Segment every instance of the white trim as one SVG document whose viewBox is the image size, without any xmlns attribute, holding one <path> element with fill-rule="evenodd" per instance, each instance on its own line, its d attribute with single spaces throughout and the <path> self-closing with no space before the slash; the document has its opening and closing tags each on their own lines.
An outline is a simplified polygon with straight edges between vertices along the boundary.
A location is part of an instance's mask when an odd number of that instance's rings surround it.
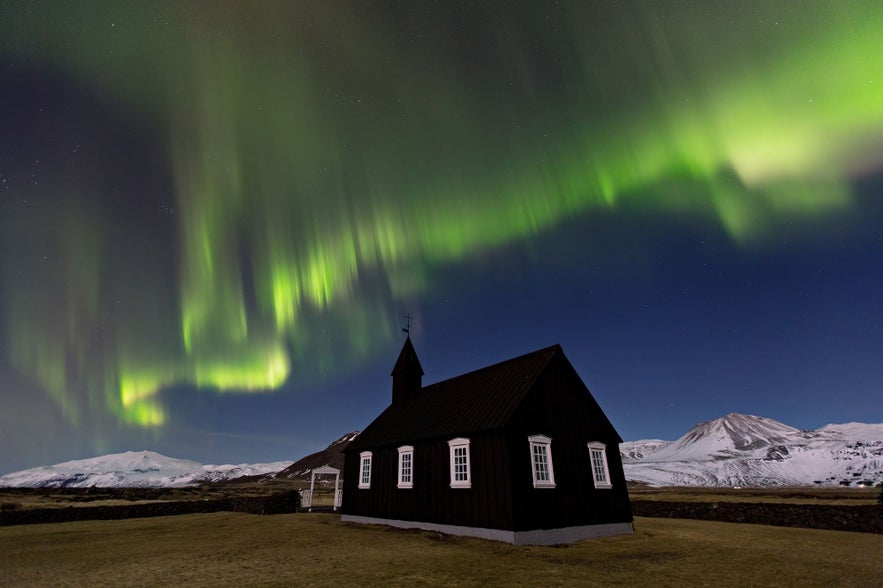
<svg viewBox="0 0 883 588">
<path fill-rule="evenodd" d="M 470 447 L 470 440 L 467 438 L 456 438 L 448 441 L 450 452 L 450 488 L 471 488 L 471 470 Z M 465 465 L 465 472 L 460 469 L 458 472 L 458 466 L 461 468 Z M 465 458 L 465 464 L 460 459 Z M 455 454 L 457 459 L 455 464 Z M 465 480 L 463 476 L 465 474 Z"/>
<path fill-rule="evenodd" d="M 589 449 L 589 463 L 593 481 L 595 488 L 600 489 L 608 489 L 612 488 L 612 484 L 610 476 L 606 451 L 606 444 L 599 442 L 589 442 L 587 445 Z M 599 475 L 600 472 L 596 471 L 595 455 L 600 455 L 603 468 L 603 480 Z"/>
<path fill-rule="evenodd" d="M 343 514 L 340 521 L 364 524 L 377 524 L 406 529 L 420 529 L 454 535 L 475 537 L 505 542 L 516 545 L 561 545 L 589 539 L 634 533 L 634 526 L 632 522 L 611 523 L 524 531 L 516 531 L 488 528 L 460 526 L 425 522 L 378 518 Z"/>
<path fill-rule="evenodd" d="M 544 435 L 533 435 L 528 437 L 530 452 L 532 476 L 534 488 L 555 488 L 555 482 L 551 448 L 551 443 L 552 439 Z M 538 468 L 537 457 L 544 457 L 545 464 L 547 471 L 542 473 Z M 539 479 L 542 477 L 548 479 Z"/>
<path fill-rule="evenodd" d="M 414 447 L 407 445 L 398 448 L 398 480 L 397 487 L 401 489 L 409 489 L 413 488 L 414 465 Z"/>
<path fill-rule="evenodd" d="M 372 469 L 372 452 L 368 451 L 360 453 L 359 481 L 358 486 L 359 489 L 370 489 Z"/>
</svg>

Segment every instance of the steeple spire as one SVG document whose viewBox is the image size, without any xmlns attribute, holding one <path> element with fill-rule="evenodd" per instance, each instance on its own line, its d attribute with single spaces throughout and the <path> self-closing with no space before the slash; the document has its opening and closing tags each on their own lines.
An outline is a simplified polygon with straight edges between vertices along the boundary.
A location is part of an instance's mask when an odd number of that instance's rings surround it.
<svg viewBox="0 0 883 588">
<path fill-rule="evenodd" d="M 408 335 L 391 373 L 393 380 L 393 391 L 392 404 L 399 404 L 407 401 L 422 388 L 422 377 L 424 373 L 412 343 Z"/>
</svg>

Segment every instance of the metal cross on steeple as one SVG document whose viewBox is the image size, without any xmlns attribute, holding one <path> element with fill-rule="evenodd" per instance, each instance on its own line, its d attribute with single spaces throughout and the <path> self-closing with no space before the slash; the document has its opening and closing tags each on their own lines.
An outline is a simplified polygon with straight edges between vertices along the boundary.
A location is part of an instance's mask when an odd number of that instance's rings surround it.
<svg viewBox="0 0 883 588">
<path fill-rule="evenodd" d="M 406 326 L 402 328 L 402 331 L 409 335 L 410 333 L 411 320 L 415 318 L 414 317 L 411 313 L 407 313 L 406 315 L 402 315 L 402 318 L 406 320 Z"/>
</svg>

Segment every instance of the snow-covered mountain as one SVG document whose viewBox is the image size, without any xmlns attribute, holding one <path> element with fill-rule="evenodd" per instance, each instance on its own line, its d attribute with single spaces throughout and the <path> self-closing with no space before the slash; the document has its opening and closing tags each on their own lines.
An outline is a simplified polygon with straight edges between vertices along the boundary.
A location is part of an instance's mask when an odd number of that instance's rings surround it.
<svg viewBox="0 0 883 588">
<path fill-rule="evenodd" d="M 620 447 L 620 451 L 624 460 L 639 461 L 672 443 L 671 441 L 667 441 L 656 439 L 648 439 L 624 443 Z"/>
<path fill-rule="evenodd" d="M 291 462 L 279 462 L 259 464 L 219 465 L 204 465 L 198 462 L 173 458 L 149 451 L 112 454 L 88 459 L 70 461 L 50 466 L 44 466 L 12 473 L 0 477 L 0 487 L 179 487 L 195 485 L 201 482 L 216 482 L 248 475 L 257 475 L 281 471 Z"/>
<path fill-rule="evenodd" d="M 865 485 L 883 482 L 883 424 L 852 423 L 831 425 L 812 431 L 802 431 L 771 419 L 748 415 L 731 414 L 697 425 L 676 441 L 645 440 L 620 444 L 620 449 L 627 479 L 657 486 L 736 486 Z"/>
</svg>

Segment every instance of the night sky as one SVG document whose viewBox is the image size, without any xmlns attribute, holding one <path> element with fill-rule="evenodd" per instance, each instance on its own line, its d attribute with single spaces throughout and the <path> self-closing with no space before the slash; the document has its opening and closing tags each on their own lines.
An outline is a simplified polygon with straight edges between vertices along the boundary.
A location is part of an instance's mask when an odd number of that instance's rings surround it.
<svg viewBox="0 0 883 588">
<path fill-rule="evenodd" d="M 144 449 L 211 463 L 294 460 L 368 424 L 391 400 L 391 370 L 403 340 L 403 314 L 415 316 L 410 333 L 430 383 L 558 342 L 624 438 L 676 438 L 696 423 L 732 412 L 759 414 L 803 429 L 847 421 L 883 422 L 883 5 L 878 0 L 823 2 L 358 1 L 284 2 L 39 2 L 3 2 L 0 27 L 0 473 L 104 453 Z"/>
</svg>

